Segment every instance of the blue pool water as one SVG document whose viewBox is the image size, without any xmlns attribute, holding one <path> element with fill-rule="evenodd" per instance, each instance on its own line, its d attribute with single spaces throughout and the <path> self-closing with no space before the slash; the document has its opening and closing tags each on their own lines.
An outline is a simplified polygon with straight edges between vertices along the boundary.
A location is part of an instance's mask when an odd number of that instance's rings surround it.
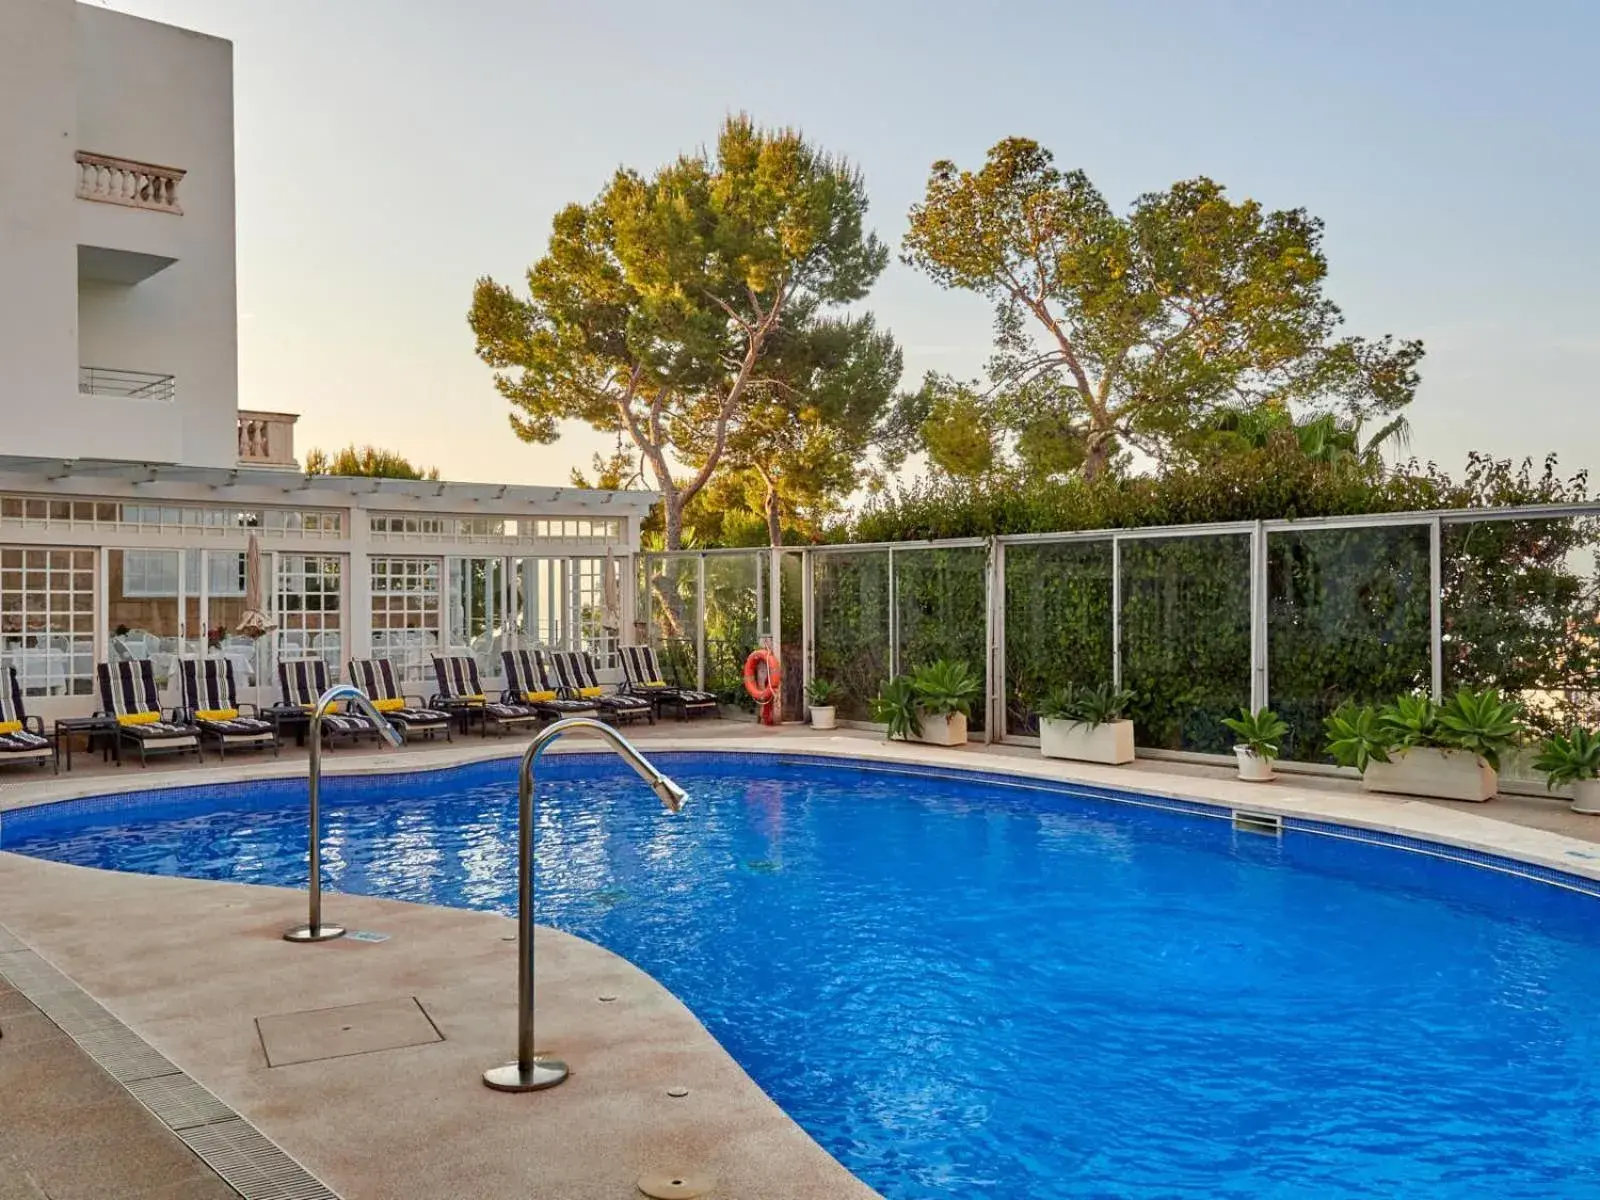
<svg viewBox="0 0 1600 1200">
<path fill-rule="evenodd" d="M 892 1200 L 962 1197 L 1529 1197 L 1600 1197 L 1600 900 L 1553 885 L 1399 849 L 1292 830 L 1281 840 L 1234 832 L 1227 821 L 1048 789 L 794 761 L 660 755 L 693 798 L 674 818 L 613 758 L 546 759 L 538 835 L 542 919 L 626 955 L 678 993 L 764 1088 L 832 1153 Z M 502 761 L 430 775 L 328 781 L 325 820 L 328 880 L 336 890 L 514 912 L 512 765 Z M 304 886 L 304 784 L 285 781 L 206 793 L 173 791 L 121 807 L 78 801 L 3 818 L 0 847 L 61 861 L 141 872 Z"/>
</svg>

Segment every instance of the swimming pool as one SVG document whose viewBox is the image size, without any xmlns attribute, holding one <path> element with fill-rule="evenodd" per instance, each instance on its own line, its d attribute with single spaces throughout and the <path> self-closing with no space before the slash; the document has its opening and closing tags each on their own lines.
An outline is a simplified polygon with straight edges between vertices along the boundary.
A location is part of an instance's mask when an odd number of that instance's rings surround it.
<svg viewBox="0 0 1600 1200">
<path fill-rule="evenodd" d="M 540 919 L 621 952 L 679 994 L 766 1091 L 845 1165 L 893 1200 L 963 1197 L 1572 1197 L 1600 1195 L 1600 899 L 1550 872 L 1546 881 L 1397 848 L 1330 826 L 1291 821 L 1281 838 L 1237 831 L 1213 809 L 1053 785 L 1016 786 L 970 773 L 891 769 L 793 756 L 654 754 L 692 794 L 688 809 L 672 818 L 615 758 L 587 754 L 546 758 L 540 772 Z M 513 764 L 504 761 L 407 776 L 329 778 L 325 783 L 325 869 L 334 889 L 511 913 L 515 904 Z M 0 816 L 0 848 L 83 865 L 257 883 L 304 885 L 304 781 L 276 781 L 52 805 Z"/>
</svg>

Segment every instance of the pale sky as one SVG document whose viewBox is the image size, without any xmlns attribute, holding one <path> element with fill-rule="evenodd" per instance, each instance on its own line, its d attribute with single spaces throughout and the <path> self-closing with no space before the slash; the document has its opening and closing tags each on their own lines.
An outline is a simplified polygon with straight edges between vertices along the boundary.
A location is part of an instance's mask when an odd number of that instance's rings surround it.
<svg viewBox="0 0 1600 1200">
<path fill-rule="evenodd" d="M 746 110 L 764 124 L 793 125 L 864 170 L 877 232 L 895 247 L 936 158 L 974 167 L 1002 136 L 1030 136 L 1053 149 L 1062 168 L 1083 167 L 1119 209 L 1138 194 L 1202 172 L 1272 207 L 1303 206 L 1326 220 L 1331 295 L 1345 310 L 1349 332 L 1424 338 L 1423 388 L 1411 409 L 1416 453 L 1457 471 L 1472 447 L 1520 457 L 1559 449 L 1564 467 L 1600 465 L 1600 413 L 1590 383 L 1600 365 L 1600 243 L 1593 224 L 1600 179 L 1600 6 L 1581 0 L 1434 0 L 1132 0 L 1128 3 L 830 0 L 804 5 L 486 0 L 109 0 L 110 7 L 224 36 L 235 42 L 241 406 L 301 412 L 297 449 L 373 441 L 440 468 L 447 479 L 553 484 L 608 440 L 579 427 L 548 448 L 517 442 L 464 320 L 476 276 L 520 282 L 562 204 L 592 199 L 618 164 L 648 170 L 711 139 L 727 112 Z M 867 302 L 905 347 L 908 384 L 929 368 L 975 376 L 989 353 L 990 311 L 978 298 L 947 293 L 895 262 Z"/>
</svg>

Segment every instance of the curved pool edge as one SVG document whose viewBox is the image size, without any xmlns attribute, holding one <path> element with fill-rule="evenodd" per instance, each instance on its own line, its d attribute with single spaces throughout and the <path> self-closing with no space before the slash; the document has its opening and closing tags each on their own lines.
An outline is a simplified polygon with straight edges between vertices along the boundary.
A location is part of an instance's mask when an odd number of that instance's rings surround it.
<svg viewBox="0 0 1600 1200">
<path fill-rule="evenodd" d="M 1497 817 L 1494 804 L 1447 807 L 1435 803 L 1358 792 L 1339 782 L 1307 777 L 1281 777 L 1269 785 L 1245 783 L 1220 772 L 1184 773 L 1158 760 L 1141 760 L 1132 768 L 1107 767 L 1007 753 L 975 746 L 953 749 L 884 741 L 869 735 L 843 733 L 824 736 L 786 732 L 777 735 L 677 736 L 669 726 L 628 734 L 646 752 L 819 758 L 839 762 L 975 775 L 990 783 L 1043 783 L 1083 789 L 1086 797 L 1113 803 L 1165 802 L 1199 817 L 1230 817 L 1234 810 L 1283 818 L 1304 832 L 1378 840 L 1399 849 L 1436 853 L 1461 850 L 1464 861 L 1499 870 L 1508 862 L 1534 868 L 1533 877 L 1558 884 L 1546 872 L 1600 886 L 1600 844 Z M 234 783 L 305 777 L 303 763 L 274 760 L 174 772 L 128 773 L 82 780 L 58 779 L 34 784 L 19 796 L 16 789 L 0 790 L 0 831 L 7 812 L 72 800 L 134 796 L 142 792 L 199 789 Z M 401 756 L 376 753 L 325 758 L 324 777 L 438 773 L 504 759 L 510 772 L 526 743 L 507 741 L 481 745 L 457 744 Z M 595 754 L 593 742 L 571 740 L 551 746 L 549 755 Z"/>
<path fill-rule="evenodd" d="M 759 1200 L 810 1197 L 866 1200 L 877 1195 L 828 1153 L 756 1084 L 683 1002 L 640 967 L 592 942 L 543 926 L 537 932 L 539 1047 L 557 1051 L 573 1065 L 569 1083 L 545 1095 L 507 1096 L 482 1088 L 478 1073 L 515 1050 L 515 924 L 492 913 L 337 893 L 327 897 L 330 918 L 389 935 L 381 944 L 349 940 L 308 947 L 282 942 L 278 930 L 303 916 L 304 893 L 291 889 L 129 874 L 0 853 L 0 924 L 64 973 L 137 1033 L 346 1197 L 524 1195 L 575 1200 L 633 1194 L 633 1183 L 645 1170 L 712 1171 L 728 1194 Z M 269 1066 L 256 1018 L 389 1000 L 417 997 L 443 1041 Z"/>
</svg>

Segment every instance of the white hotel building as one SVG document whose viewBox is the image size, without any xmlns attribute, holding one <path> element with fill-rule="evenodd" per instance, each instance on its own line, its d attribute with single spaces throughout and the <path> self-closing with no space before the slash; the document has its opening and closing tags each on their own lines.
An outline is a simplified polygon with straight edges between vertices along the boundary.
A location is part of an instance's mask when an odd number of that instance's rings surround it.
<svg viewBox="0 0 1600 1200">
<path fill-rule="evenodd" d="M 392 657 L 424 690 L 435 651 L 470 652 L 498 680 L 501 649 L 523 644 L 585 645 L 609 664 L 634 596 L 628 562 L 653 493 L 305 476 L 295 465 L 292 414 L 238 411 L 231 43 L 70 0 L 5 0 L 0 6 L 0 540 L 0 657 L 22 676 L 30 710 L 48 719 L 93 710 L 95 663 L 115 657 L 150 657 L 159 680 L 175 682 L 177 657 L 212 653 L 232 657 L 246 698 L 272 701 L 277 657 L 323 656 L 339 678 L 350 657 Z M 255 642 L 234 632 L 243 607 L 246 546 L 258 537 L 274 632 Z"/>
</svg>

